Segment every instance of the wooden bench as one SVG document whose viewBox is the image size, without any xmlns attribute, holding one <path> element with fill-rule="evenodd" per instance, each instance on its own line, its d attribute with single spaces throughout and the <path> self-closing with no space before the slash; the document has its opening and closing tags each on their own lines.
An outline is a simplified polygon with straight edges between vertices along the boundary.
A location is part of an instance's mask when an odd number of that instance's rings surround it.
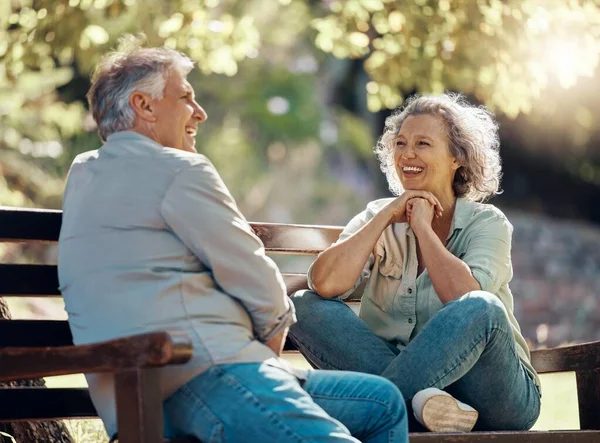
<svg viewBox="0 0 600 443">
<path fill-rule="evenodd" d="M 162 413 L 160 405 L 160 392 L 156 380 L 157 367 L 183 363 L 189 359 L 192 351 L 189 339 L 185 335 L 164 331 L 86 346 L 73 346 L 67 322 L 59 320 L 0 320 L 0 381 L 5 381 L 68 374 L 107 371 L 116 373 L 118 418 L 121 443 L 162 443 Z M 410 435 L 411 442 L 423 443 L 452 442 L 531 442 L 600 443 L 600 341 L 561 348 L 541 350 L 532 352 L 533 364 L 539 373 L 575 371 L 581 430 L 569 431 L 490 432 L 486 433 L 450 434 L 414 433 Z M 0 388 L 0 421 L 32 420 L 97 417 L 86 388 Z M 338 227 L 252 223 L 253 229 L 262 240 L 269 254 L 315 255 L 335 241 L 342 229 Z M 0 242 L 56 243 L 61 225 L 61 211 L 0 207 Z M 60 297 L 55 265 L 0 263 L 0 297 Z M 290 294 L 307 286 L 305 273 L 283 273 Z M 297 352 L 289 342 L 285 345 L 287 353 Z M 549 399 L 554 403 L 562 399 Z"/>
</svg>

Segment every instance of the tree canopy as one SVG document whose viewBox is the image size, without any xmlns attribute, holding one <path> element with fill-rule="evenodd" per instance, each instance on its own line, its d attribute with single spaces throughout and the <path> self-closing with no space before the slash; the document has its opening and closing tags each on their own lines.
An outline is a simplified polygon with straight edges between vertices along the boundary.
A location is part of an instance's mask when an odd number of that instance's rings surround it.
<svg viewBox="0 0 600 443">
<path fill-rule="evenodd" d="M 0 166 L 7 184 L 2 194 L 3 203 L 57 205 L 64 173 L 75 152 L 98 147 L 84 99 L 91 69 L 124 33 L 143 33 L 151 45 L 164 44 L 187 53 L 198 65 L 193 83 L 205 104 L 210 104 L 210 116 L 202 145 L 237 192 L 258 187 L 255 196 L 275 187 L 269 175 L 294 148 L 315 154 L 300 156 L 305 160 L 312 157 L 313 174 L 330 177 L 332 171 L 317 171 L 329 162 L 344 182 L 347 168 L 356 169 L 370 154 L 378 122 L 370 116 L 358 116 L 331 103 L 342 102 L 347 94 L 365 103 L 364 108 L 374 112 L 397 106 L 409 92 L 438 93 L 448 89 L 463 92 L 513 120 L 535 109 L 538 120 L 571 93 L 575 84 L 598 72 L 600 45 L 600 7 L 595 0 L 467 0 L 416 0 L 404 2 L 385 0 L 0 0 L 0 146 L 12 149 L 0 153 Z M 588 146 L 595 122 L 600 121 L 600 109 L 584 91 L 574 113 L 561 119 L 575 146 Z M 600 182 L 600 171 L 580 147 L 578 160 L 569 165 L 574 174 L 584 174 L 590 183 Z M 46 176 L 30 165 L 33 158 L 52 173 Z M 319 186 L 309 192 L 343 192 L 335 187 Z M 556 90 L 568 91 L 558 96 Z"/>
</svg>

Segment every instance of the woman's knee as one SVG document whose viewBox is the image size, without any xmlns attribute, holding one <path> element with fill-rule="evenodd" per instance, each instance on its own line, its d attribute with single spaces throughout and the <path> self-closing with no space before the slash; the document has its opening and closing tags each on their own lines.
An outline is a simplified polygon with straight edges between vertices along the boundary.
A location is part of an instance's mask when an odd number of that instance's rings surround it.
<svg viewBox="0 0 600 443">
<path fill-rule="evenodd" d="M 290 298 L 294 305 L 296 312 L 297 318 L 306 318 L 307 315 L 312 315 L 316 312 L 321 311 L 324 303 L 331 302 L 341 302 L 336 299 L 326 299 L 320 296 L 316 292 L 309 290 L 300 290 L 291 295 Z"/>
<path fill-rule="evenodd" d="M 505 323 L 508 322 L 508 316 L 506 308 L 497 296 L 489 292 L 481 290 L 469 292 L 459 299 L 457 300 L 464 310 L 469 311 L 470 316 L 475 316 L 495 322 Z"/>
</svg>

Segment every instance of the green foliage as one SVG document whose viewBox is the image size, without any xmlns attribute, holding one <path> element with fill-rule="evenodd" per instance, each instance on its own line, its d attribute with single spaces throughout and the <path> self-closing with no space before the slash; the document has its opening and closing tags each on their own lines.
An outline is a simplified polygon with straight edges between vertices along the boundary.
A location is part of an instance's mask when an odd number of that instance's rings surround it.
<svg viewBox="0 0 600 443">
<path fill-rule="evenodd" d="M 342 84 L 349 58 L 361 58 L 370 78 L 364 91 L 354 92 L 355 84 L 344 85 L 345 93 L 363 96 L 370 111 L 397 106 L 408 92 L 435 93 L 453 89 L 470 94 L 511 117 L 537 109 L 554 109 L 558 100 L 543 102 L 548 92 L 559 86 L 570 88 L 583 75 L 592 75 L 600 49 L 600 8 L 590 0 L 548 0 L 542 4 L 533 0 L 414 0 L 403 2 L 388 0 L 305 1 L 299 0 L 0 0 L 0 147 L 19 152 L 23 175 L 35 177 L 46 170 L 48 181 L 9 177 L 0 200 L 30 205 L 57 205 L 62 190 L 51 177 L 64 175 L 75 153 L 99 147 L 84 102 L 90 72 L 101 55 L 113 47 L 123 33 L 144 33 L 150 45 L 164 44 L 187 53 L 198 65 L 191 77 L 199 98 L 211 117 L 201 130 L 199 148 L 214 161 L 234 193 L 253 215 L 260 199 L 247 197 L 282 184 L 272 179 L 273 171 L 292 158 L 292 151 L 314 146 L 323 151 L 322 161 L 314 163 L 315 173 L 303 171 L 325 189 L 335 181 L 344 183 L 345 171 L 333 177 L 327 163 L 334 158 L 347 166 L 372 160 L 371 149 L 375 141 L 367 122 L 347 111 L 328 107 L 336 93 L 332 86 Z M 592 104 L 560 120 L 582 153 L 599 114 Z M 569 166 L 592 182 L 598 182 L 598 173 L 577 159 Z M 0 168 L 14 170 L 15 159 L 0 156 Z M 347 62 L 323 63 L 334 59 L 330 54 Z M 546 116 L 538 113 L 534 118 L 544 121 Z"/>
<path fill-rule="evenodd" d="M 376 111 L 383 108 L 393 108 L 402 102 L 406 92 L 415 90 L 425 93 L 439 93 L 447 89 L 473 94 L 487 104 L 513 117 L 521 112 L 528 113 L 534 100 L 557 80 L 564 88 L 572 87 L 579 76 L 591 76 L 598 63 L 600 52 L 600 10 L 593 0 L 570 1 L 548 0 L 541 3 L 535 0 L 418 0 L 402 2 L 391 0 L 336 0 L 331 3 L 329 14 L 312 22 L 317 32 L 316 45 L 337 57 L 364 57 L 366 69 L 373 80 L 367 86 L 369 110 Z"/>
</svg>

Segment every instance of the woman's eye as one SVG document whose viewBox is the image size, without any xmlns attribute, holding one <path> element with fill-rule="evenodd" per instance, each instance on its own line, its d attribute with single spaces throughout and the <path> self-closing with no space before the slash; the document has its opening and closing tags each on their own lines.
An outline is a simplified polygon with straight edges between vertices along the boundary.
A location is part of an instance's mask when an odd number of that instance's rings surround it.
<svg viewBox="0 0 600 443">
<path fill-rule="evenodd" d="M 404 146 L 405 144 L 405 143 L 401 141 L 397 141 L 399 142 L 396 142 L 396 146 Z"/>
<path fill-rule="evenodd" d="M 418 143 L 421 145 L 430 146 L 430 143 L 425 141 L 422 141 Z"/>
</svg>

